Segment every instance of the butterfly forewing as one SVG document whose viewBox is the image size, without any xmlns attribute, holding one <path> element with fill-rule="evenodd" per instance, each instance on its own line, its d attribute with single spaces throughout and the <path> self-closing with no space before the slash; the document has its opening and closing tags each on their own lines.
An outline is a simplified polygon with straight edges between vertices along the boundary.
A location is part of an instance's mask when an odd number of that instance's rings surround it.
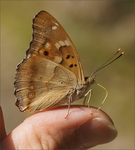
<svg viewBox="0 0 135 150">
<path fill-rule="evenodd" d="M 57 20 L 48 13 L 44 11 L 42 11 L 38 14 L 37 14 L 33 21 L 33 41 L 31 44 L 37 42 L 43 44 L 44 46 L 42 50 L 42 51 L 47 59 L 51 59 L 51 60 L 56 62 L 70 70 L 76 75 L 77 79 L 82 81 L 84 80 L 84 76 L 81 63 L 79 57 L 73 44 L 66 32 Z M 36 49 L 35 43 L 34 46 L 34 49 Z"/>
</svg>

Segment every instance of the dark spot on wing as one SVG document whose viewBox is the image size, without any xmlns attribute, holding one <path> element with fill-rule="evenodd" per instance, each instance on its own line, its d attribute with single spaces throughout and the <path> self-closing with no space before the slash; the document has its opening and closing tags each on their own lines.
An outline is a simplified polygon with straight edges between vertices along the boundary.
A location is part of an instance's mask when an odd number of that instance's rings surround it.
<svg viewBox="0 0 135 150">
<path fill-rule="evenodd" d="M 73 64 L 70 64 L 69 67 L 72 68 L 73 66 Z"/>
<path fill-rule="evenodd" d="M 49 55 L 49 52 L 48 51 L 44 51 L 44 55 L 47 56 Z"/>
<path fill-rule="evenodd" d="M 67 55 L 66 59 L 69 59 L 70 57 L 70 55 Z"/>
</svg>

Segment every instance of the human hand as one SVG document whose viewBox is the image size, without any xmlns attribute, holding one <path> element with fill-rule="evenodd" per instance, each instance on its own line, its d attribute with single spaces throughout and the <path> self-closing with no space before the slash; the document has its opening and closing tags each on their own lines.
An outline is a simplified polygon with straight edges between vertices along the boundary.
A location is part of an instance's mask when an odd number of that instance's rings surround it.
<svg viewBox="0 0 135 150">
<path fill-rule="evenodd" d="M 67 118 L 65 120 L 65 117 L 67 113 L 67 106 L 62 106 L 52 110 L 44 111 L 36 113 L 32 115 L 26 119 L 8 135 L 6 136 L 3 120 L 2 115 L 2 111 L 0 111 L 0 119 L 1 125 L 0 123 L 1 137 L 1 149 L 9 149 L 7 150 L 14 149 L 50 149 L 85 149 L 90 148 L 94 146 L 112 141 L 117 135 L 117 131 L 113 124 L 112 120 L 109 117 L 109 116 L 102 111 L 101 110 L 97 110 L 97 108 L 91 108 L 92 114 L 90 114 L 90 111 L 88 107 L 82 106 L 71 106 L 69 114 Z"/>
</svg>

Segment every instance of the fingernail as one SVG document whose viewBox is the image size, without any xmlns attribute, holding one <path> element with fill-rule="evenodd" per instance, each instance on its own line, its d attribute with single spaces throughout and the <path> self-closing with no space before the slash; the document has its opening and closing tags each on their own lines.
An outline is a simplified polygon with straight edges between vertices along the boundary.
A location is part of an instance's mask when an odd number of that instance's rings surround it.
<svg viewBox="0 0 135 150">
<path fill-rule="evenodd" d="M 107 120 L 103 118 L 95 118 L 91 120 L 89 120 L 80 126 L 79 129 L 80 134 L 82 143 L 83 145 L 83 147 L 89 147 L 105 143 L 112 141 L 117 135 L 117 131 L 115 127 L 112 123 Z"/>
</svg>

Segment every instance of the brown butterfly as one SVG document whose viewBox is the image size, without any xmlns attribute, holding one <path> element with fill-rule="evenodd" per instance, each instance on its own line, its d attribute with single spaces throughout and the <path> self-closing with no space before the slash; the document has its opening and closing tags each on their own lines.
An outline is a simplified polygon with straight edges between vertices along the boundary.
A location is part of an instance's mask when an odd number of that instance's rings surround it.
<svg viewBox="0 0 135 150">
<path fill-rule="evenodd" d="M 81 62 L 78 55 L 73 43 L 63 28 L 57 20 L 52 16 L 48 13 L 44 11 L 40 11 L 33 20 L 33 38 L 30 44 L 29 48 L 26 52 L 26 56 L 23 60 L 17 67 L 17 71 L 14 84 L 15 90 L 15 94 L 17 98 L 16 104 L 19 108 L 19 110 L 26 113 L 40 111 L 54 108 L 63 104 L 67 102 L 69 104 L 83 97 L 85 97 L 91 92 L 90 87 L 94 82 L 95 76 L 95 72 L 89 77 L 84 77 L 84 74 Z M 107 65 L 105 65 L 97 69 L 99 70 Z"/>
</svg>

